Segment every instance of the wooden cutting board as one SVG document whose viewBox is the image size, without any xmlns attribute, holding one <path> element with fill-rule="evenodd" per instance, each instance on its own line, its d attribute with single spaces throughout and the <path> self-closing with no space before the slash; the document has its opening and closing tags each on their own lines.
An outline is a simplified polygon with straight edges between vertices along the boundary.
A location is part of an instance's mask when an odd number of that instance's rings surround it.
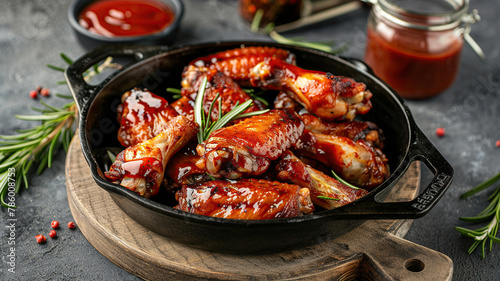
<svg viewBox="0 0 500 281">
<path fill-rule="evenodd" d="M 276 253 L 253 255 L 236 255 L 210 252 L 192 248 L 168 239 L 146 229 L 130 218 L 116 205 L 107 192 L 96 185 L 81 150 L 79 139 L 75 138 L 72 143 L 66 161 L 66 181 L 69 204 L 76 223 L 89 242 L 108 259 L 129 272 L 146 280 L 198 280 L 202 279 L 237 280 L 452 280 L 453 262 L 443 254 L 402 239 L 409 229 L 412 220 L 374 220 L 368 221 L 352 231 L 342 236 L 331 240 L 319 241 L 314 245 L 300 249 Z M 420 169 L 418 163 L 414 163 L 389 197 L 388 201 L 407 200 L 414 197 L 420 184 Z"/>
</svg>

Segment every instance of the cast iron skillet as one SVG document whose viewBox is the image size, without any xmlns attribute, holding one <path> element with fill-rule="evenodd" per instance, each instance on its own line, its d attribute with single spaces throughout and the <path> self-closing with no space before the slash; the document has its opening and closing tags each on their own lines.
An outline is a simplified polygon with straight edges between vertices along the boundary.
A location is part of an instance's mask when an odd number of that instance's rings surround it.
<svg viewBox="0 0 500 281">
<path fill-rule="evenodd" d="M 108 46 L 97 49 L 83 56 L 67 69 L 66 77 L 80 112 L 79 127 L 82 150 L 97 184 L 108 192 L 119 207 L 138 223 L 164 236 L 191 246 L 208 250 L 234 253 L 267 251 L 302 246 L 334 238 L 348 232 L 368 219 L 418 218 L 430 211 L 451 184 L 454 172 L 450 165 L 417 127 L 404 101 L 389 87 L 372 74 L 371 70 L 360 61 L 342 58 L 316 50 L 263 42 L 225 42 L 189 46 L 172 49 L 161 46 Z M 384 151 L 388 158 L 391 169 L 391 176 L 366 196 L 344 207 L 295 218 L 254 221 L 237 220 L 216 218 L 186 213 L 172 208 L 174 202 L 162 201 L 161 193 L 156 199 L 143 198 L 121 186 L 107 182 L 103 175 L 105 156 L 102 152 L 105 147 L 120 145 L 116 139 L 118 127 L 116 119 L 116 109 L 122 93 L 140 84 L 157 94 L 166 96 L 166 87 L 180 87 L 181 72 L 187 63 L 198 57 L 244 45 L 258 45 L 274 46 L 291 50 L 297 57 L 297 64 L 303 68 L 319 70 L 350 77 L 367 85 L 374 95 L 372 99 L 373 109 L 363 119 L 373 121 L 383 129 L 386 139 Z M 417 198 L 409 202 L 381 203 L 381 201 L 396 184 L 412 162 L 417 160 L 423 161 L 434 174 L 433 179 Z M 126 57 L 134 61 L 121 70 L 113 74 L 98 85 L 88 85 L 82 78 L 83 72 L 108 56 Z"/>
</svg>

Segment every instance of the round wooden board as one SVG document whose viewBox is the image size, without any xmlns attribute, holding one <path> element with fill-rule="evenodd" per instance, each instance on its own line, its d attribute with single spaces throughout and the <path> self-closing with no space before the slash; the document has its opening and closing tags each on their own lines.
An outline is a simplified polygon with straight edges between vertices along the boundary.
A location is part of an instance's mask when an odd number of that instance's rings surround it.
<svg viewBox="0 0 500 281">
<path fill-rule="evenodd" d="M 452 261 L 445 255 L 402 239 L 409 229 L 412 220 L 376 220 L 368 221 L 345 235 L 334 239 L 321 241 L 314 245 L 297 250 L 257 255 L 237 255 L 209 252 L 189 247 L 168 239 L 146 229 L 126 215 L 114 202 L 108 193 L 95 184 L 81 150 L 79 139 L 74 137 L 66 161 L 66 181 L 69 204 L 78 227 L 90 243 L 107 258 L 130 273 L 147 280 L 198 280 L 203 279 L 236 280 L 401 280 L 451 280 L 453 268 Z M 416 161 L 409 169 L 402 180 L 391 193 L 389 201 L 407 201 L 417 194 L 420 183 L 420 166 Z"/>
</svg>

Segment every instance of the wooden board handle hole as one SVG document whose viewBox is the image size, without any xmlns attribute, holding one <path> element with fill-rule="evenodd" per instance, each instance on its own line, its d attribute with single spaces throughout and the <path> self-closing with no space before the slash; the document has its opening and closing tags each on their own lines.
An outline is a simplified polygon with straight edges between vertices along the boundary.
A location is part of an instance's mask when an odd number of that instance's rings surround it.
<svg viewBox="0 0 500 281">
<path fill-rule="evenodd" d="M 418 259 L 410 259 L 405 262 L 405 268 L 410 271 L 413 272 L 419 272 L 423 271 L 425 267 L 425 263 L 422 261 Z"/>
</svg>

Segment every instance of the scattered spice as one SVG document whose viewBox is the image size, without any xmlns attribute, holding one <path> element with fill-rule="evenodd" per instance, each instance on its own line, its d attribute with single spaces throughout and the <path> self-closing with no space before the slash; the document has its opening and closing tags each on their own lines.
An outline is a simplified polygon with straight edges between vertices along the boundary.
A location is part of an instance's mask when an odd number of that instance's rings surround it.
<svg viewBox="0 0 500 281">
<path fill-rule="evenodd" d="M 54 221 L 51 222 L 51 226 L 54 230 L 55 229 L 59 228 L 59 222 L 54 220 Z"/>
<path fill-rule="evenodd" d="M 35 236 L 37 243 L 41 244 L 46 242 L 46 237 L 43 235 L 37 235 Z"/>
<path fill-rule="evenodd" d="M 45 97 L 51 96 L 50 95 L 50 90 L 46 88 L 44 88 L 40 90 L 40 94 Z"/>
<path fill-rule="evenodd" d="M 33 90 L 29 92 L 29 96 L 33 99 L 36 99 L 38 94 L 39 93 L 35 90 Z"/>
<path fill-rule="evenodd" d="M 49 236 L 52 238 L 56 238 L 57 236 L 57 232 L 54 230 L 52 230 L 49 232 Z"/>
<path fill-rule="evenodd" d="M 497 140 L 495 144 L 497 146 L 495 147 L 500 147 L 500 140 Z"/>
<path fill-rule="evenodd" d="M 443 128 L 437 128 L 436 131 L 436 135 L 439 137 L 443 137 L 445 134 L 445 129 Z"/>
<path fill-rule="evenodd" d="M 73 229 L 76 227 L 74 222 L 69 222 L 68 224 L 68 228 Z"/>
</svg>

